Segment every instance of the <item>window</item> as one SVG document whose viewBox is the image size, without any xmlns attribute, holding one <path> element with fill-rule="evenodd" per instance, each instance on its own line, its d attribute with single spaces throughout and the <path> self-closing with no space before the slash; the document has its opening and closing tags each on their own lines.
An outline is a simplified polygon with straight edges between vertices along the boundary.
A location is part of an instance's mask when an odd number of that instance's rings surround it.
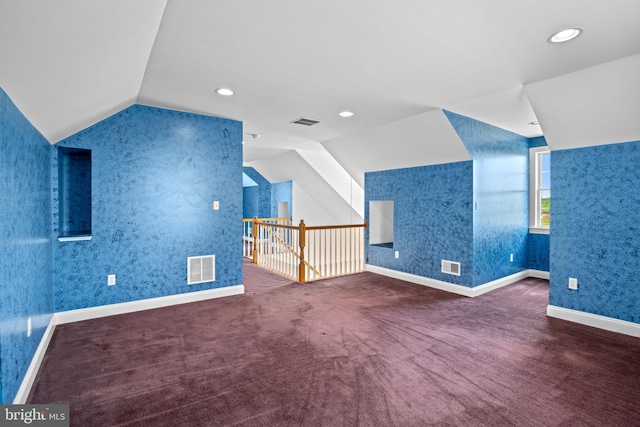
<svg viewBox="0 0 640 427">
<path fill-rule="evenodd" d="M 551 219 L 551 198 L 550 183 L 551 179 L 550 166 L 550 152 L 547 146 L 531 149 L 530 158 L 530 181 L 531 185 L 530 194 L 530 228 L 535 229 L 549 230 Z"/>
</svg>

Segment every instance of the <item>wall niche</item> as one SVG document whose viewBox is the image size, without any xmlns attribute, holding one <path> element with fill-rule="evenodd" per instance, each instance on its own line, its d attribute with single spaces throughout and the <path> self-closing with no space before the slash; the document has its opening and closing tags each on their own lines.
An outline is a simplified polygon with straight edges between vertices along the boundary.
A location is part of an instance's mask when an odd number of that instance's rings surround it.
<svg viewBox="0 0 640 427">
<path fill-rule="evenodd" d="M 91 204 L 92 194 L 91 175 L 92 163 L 91 150 L 86 149 L 63 147 L 57 147 L 58 153 L 59 224 L 59 240 L 74 240 L 86 238 L 90 238 L 92 231 L 91 219 L 92 215 Z"/>
</svg>

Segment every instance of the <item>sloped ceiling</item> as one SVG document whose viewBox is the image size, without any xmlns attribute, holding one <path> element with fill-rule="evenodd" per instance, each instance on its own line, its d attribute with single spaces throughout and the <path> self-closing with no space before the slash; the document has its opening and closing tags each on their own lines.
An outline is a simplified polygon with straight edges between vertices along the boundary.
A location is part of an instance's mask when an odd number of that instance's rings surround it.
<svg viewBox="0 0 640 427">
<path fill-rule="evenodd" d="M 0 84 L 33 125 L 52 143 L 95 123 L 136 102 L 142 83 L 150 53 L 160 24 L 166 0 L 145 0 L 83 1 L 73 0 L 39 1 L 29 0 L 24 1 L 0 0 Z"/>
<path fill-rule="evenodd" d="M 416 166 L 446 163 L 472 159 L 450 123 L 441 109 L 428 112 L 370 128 L 363 131 L 328 141 L 323 144 L 331 154 L 337 159 L 362 187 L 364 187 L 364 173 L 378 170 L 403 168 Z M 385 163 L 380 163 L 383 158 Z"/>
<path fill-rule="evenodd" d="M 443 108 L 529 137 L 545 133 L 552 149 L 604 143 L 625 139 L 640 139 L 637 121 L 639 76 L 637 56 L 640 51 L 639 0 L 525 0 L 375 1 L 365 0 L 306 2 L 291 0 L 249 1 L 171 0 L 0 0 L 0 84 L 51 144 L 131 104 L 138 103 L 242 120 L 246 134 L 260 134 L 260 138 L 245 137 L 245 162 L 255 162 L 286 153 L 311 141 L 323 143 L 357 180 L 360 170 L 377 170 L 409 164 L 429 164 L 438 154 L 442 123 L 432 118 Z M 385 150 L 383 140 L 368 137 L 414 120 L 417 133 L 390 142 L 413 154 L 410 162 L 385 153 L 369 157 L 367 150 Z M 582 37 L 560 46 L 545 42 L 550 34 L 570 25 L 584 28 Z M 301 116 L 321 120 L 319 125 L 304 127 L 289 122 Z M 217 87 L 231 87 L 237 95 L 225 99 L 214 92 Z M 448 152 L 444 144 L 442 159 L 463 160 L 468 154 Z M 347 158 L 354 154 L 366 157 L 360 166 Z M 356 113 L 347 120 L 336 114 L 345 109 Z M 541 127 L 527 124 L 540 118 Z M 425 141 L 435 145 L 425 150 Z"/>
<path fill-rule="evenodd" d="M 640 53 L 613 61 L 529 85 L 526 89 L 543 125 L 548 144 L 555 149 L 565 149 L 604 144 L 632 141 L 640 139 Z"/>
</svg>

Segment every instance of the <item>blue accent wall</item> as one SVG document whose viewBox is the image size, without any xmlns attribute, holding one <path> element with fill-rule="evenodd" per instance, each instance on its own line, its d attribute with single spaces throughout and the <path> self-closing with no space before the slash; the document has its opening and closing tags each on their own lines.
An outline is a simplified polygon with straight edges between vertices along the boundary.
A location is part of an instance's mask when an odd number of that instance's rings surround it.
<svg viewBox="0 0 640 427">
<path fill-rule="evenodd" d="M 550 300 L 550 305 L 611 317 L 640 324 L 640 141 L 632 142 L 576 149 L 553 151 L 551 169 L 552 212 Z M 567 288 L 568 277 L 577 278 L 579 290 L 573 291 Z"/>
<path fill-rule="evenodd" d="M 473 286 L 478 286 L 528 269 L 528 253 L 529 159 L 529 139 L 477 120 L 445 111 L 446 115 L 473 159 L 473 190 L 474 200 L 473 223 Z M 514 260 L 510 261 L 511 253 Z"/>
<path fill-rule="evenodd" d="M 256 217 L 263 218 L 278 217 L 278 202 L 288 201 L 288 216 L 292 217 L 292 182 L 290 181 L 275 183 L 271 183 L 252 167 L 244 167 L 242 171 L 258 185 L 244 188 L 243 196 L 244 200 L 243 213 L 243 218 L 251 218 Z"/>
<path fill-rule="evenodd" d="M 134 105 L 62 141 L 58 145 L 92 150 L 92 241 L 54 242 L 54 267 L 55 311 L 62 311 L 171 295 L 242 284 L 242 219 L 242 124 L 236 121 L 145 106 Z M 216 255 L 216 282 L 187 286 L 187 256 Z M 114 274 L 118 277 L 116 286 L 107 286 L 107 274 Z M 58 236 L 58 217 L 54 216 L 53 235 Z M 213 211 L 213 201 L 220 201 L 220 210 Z M 57 170 L 57 153 L 54 152 L 53 169 Z M 54 181 L 54 198 L 57 202 L 57 186 Z"/>
<path fill-rule="evenodd" d="M 365 174 L 365 218 L 369 222 L 369 202 L 373 200 L 394 200 L 394 237 L 393 248 L 367 246 L 367 263 L 378 266 L 471 287 L 477 286 L 529 269 L 528 209 L 529 201 L 529 139 L 479 121 L 445 111 L 450 122 L 472 157 L 473 161 L 369 173 Z M 442 259 L 461 263 L 461 277 L 440 273 Z M 399 259 L 394 258 L 394 251 L 400 251 Z"/>
<path fill-rule="evenodd" d="M 267 218 L 272 217 L 271 206 L 271 183 L 252 167 L 244 167 L 243 172 L 254 181 L 258 184 L 257 189 L 257 210 L 252 207 L 251 212 L 256 212 L 250 216 L 244 216 L 244 218 L 254 218 L 252 217 Z M 251 199 L 246 202 L 253 205 L 255 203 L 253 195 L 250 195 Z"/>
<path fill-rule="evenodd" d="M 373 265 L 470 287 L 473 282 L 473 163 L 469 161 L 456 163 L 365 173 L 365 220 L 369 222 L 369 202 L 379 200 L 394 200 L 394 237 L 393 248 L 388 248 L 366 245 L 366 263 Z M 461 262 L 461 277 L 440 272 L 442 259 Z M 369 243 L 369 230 L 365 229 L 365 242 Z M 394 251 L 399 251 L 399 258 L 394 258 Z"/>
<path fill-rule="evenodd" d="M 288 210 L 287 217 L 292 217 L 292 181 L 287 181 L 285 182 L 275 183 L 271 185 L 271 217 L 278 217 L 278 202 L 288 202 Z"/>
<path fill-rule="evenodd" d="M 529 141 L 529 148 L 534 148 L 539 147 L 548 146 L 546 139 L 543 135 L 538 137 L 530 138 Z"/>
<path fill-rule="evenodd" d="M 0 215 L 0 240 L 2 244 L 2 254 L 0 258 L 0 390 L 3 404 L 12 403 L 50 320 L 53 310 L 51 223 L 51 203 L 50 170 L 51 146 L 20 112 L 4 91 L 0 89 Z M 27 338 L 27 320 L 32 317 L 32 335 Z"/>
<path fill-rule="evenodd" d="M 243 187 L 243 218 L 250 218 L 259 217 L 259 187 L 256 185 L 251 186 Z"/>
<path fill-rule="evenodd" d="M 550 234 L 538 234 L 530 233 L 529 236 L 528 252 L 529 252 L 528 268 L 536 270 L 549 272 L 550 266 Z"/>
</svg>

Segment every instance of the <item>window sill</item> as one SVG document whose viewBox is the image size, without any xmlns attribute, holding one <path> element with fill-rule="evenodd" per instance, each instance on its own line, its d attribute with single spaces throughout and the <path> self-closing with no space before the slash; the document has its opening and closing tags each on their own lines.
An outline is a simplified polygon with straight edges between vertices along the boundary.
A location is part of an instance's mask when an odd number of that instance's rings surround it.
<svg viewBox="0 0 640 427">
<path fill-rule="evenodd" d="M 540 228 L 530 227 L 529 229 L 529 233 L 532 234 L 544 234 L 549 235 L 550 233 L 550 228 Z"/>
<path fill-rule="evenodd" d="M 60 242 L 79 241 L 87 241 L 92 239 L 92 235 L 80 235 L 78 236 L 62 236 L 58 237 L 58 241 Z"/>
</svg>

